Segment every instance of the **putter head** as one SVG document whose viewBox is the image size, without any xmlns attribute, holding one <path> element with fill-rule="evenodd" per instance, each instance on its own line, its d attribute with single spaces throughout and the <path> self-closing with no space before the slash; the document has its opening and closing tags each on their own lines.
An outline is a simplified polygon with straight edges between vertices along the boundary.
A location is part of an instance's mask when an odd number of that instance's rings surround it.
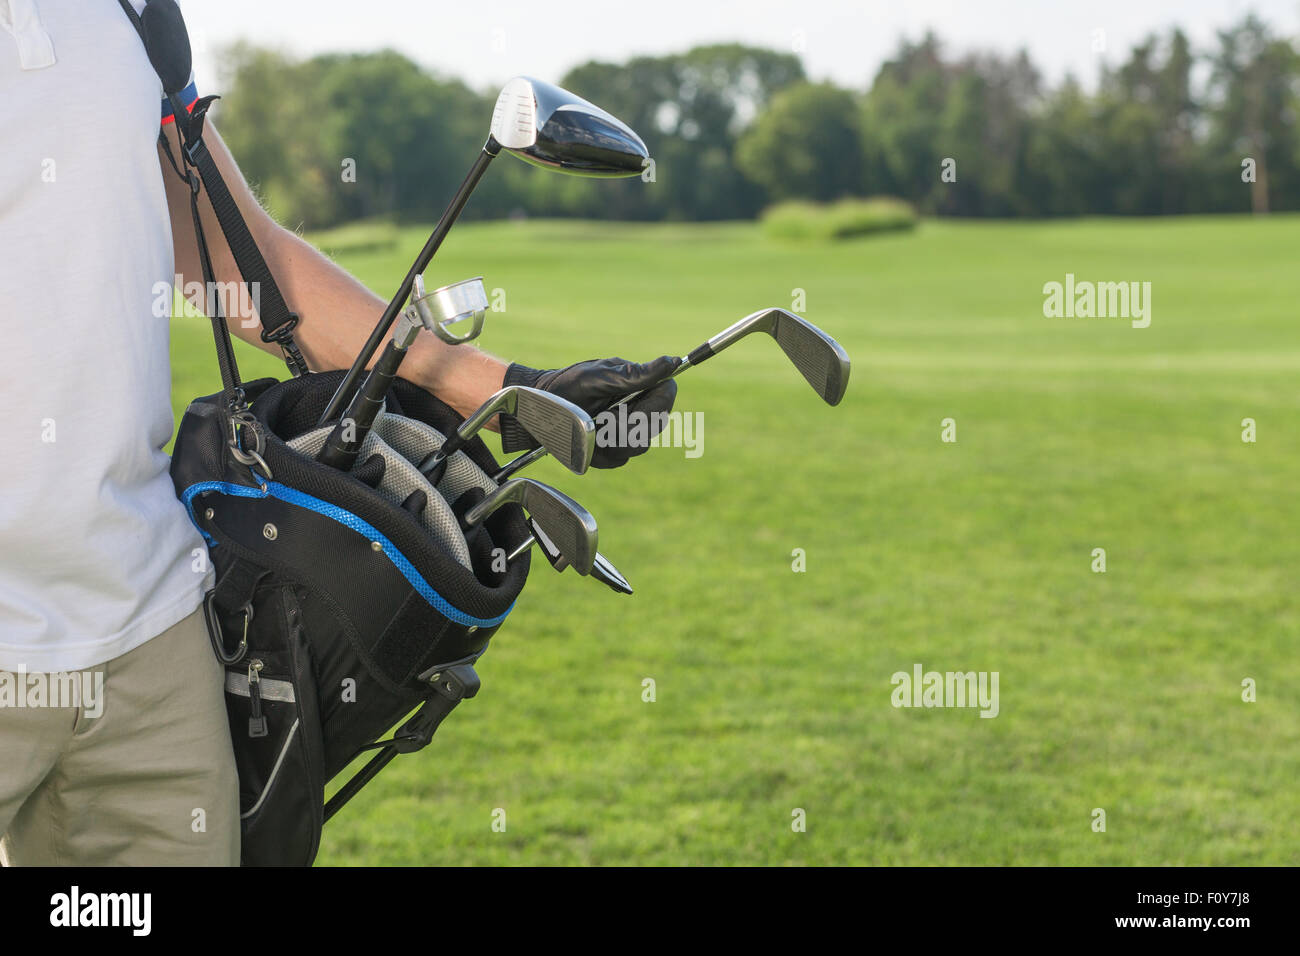
<svg viewBox="0 0 1300 956">
<path fill-rule="evenodd" d="M 481 333 L 488 302 L 481 275 L 426 292 L 422 275 L 417 275 L 413 281 L 411 304 L 423 327 L 448 344 L 457 345 L 474 339 Z M 464 322 L 472 323 L 468 332 L 459 335 L 451 329 Z"/>
<path fill-rule="evenodd" d="M 641 175 L 649 153 L 640 137 L 621 121 L 587 101 L 557 86 L 524 76 L 516 76 L 503 87 L 495 105 L 490 134 L 502 147 L 530 164 L 570 174 L 598 178 L 621 178 Z"/>
<path fill-rule="evenodd" d="M 806 380 L 827 404 L 834 406 L 842 400 L 847 388 L 851 367 L 850 358 L 840 344 L 821 330 L 796 314 L 780 308 L 772 308 L 754 312 L 708 341 L 709 354 L 715 354 L 751 332 L 762 331 L 770 335 Z"/>
<path fill-rule="evenodd" d="M 529 515 L 529 526 L 538 537 L 552 565 L 564 560 L 583 576 L 589 574 L 596 558 L 598 531 L 595 519 L 585 508 L 555 488 L 532 479 L 516 478 L 506 482 L 467 512 L 464 519 L 466 526 L 473 526 L 506 503 L 520 504 Z"/>
<path fill-rule="evenodd" d="M 522 427 L 545 447 L 547 451 L 570 471 L 581 475 L 588 469 L 595 449 L 595 424 L 589 415 L 579 407 L 552 393 L 523 386 L 514 386 L 509 408 L 502 409 L 513 415 Z"/>
</svg>

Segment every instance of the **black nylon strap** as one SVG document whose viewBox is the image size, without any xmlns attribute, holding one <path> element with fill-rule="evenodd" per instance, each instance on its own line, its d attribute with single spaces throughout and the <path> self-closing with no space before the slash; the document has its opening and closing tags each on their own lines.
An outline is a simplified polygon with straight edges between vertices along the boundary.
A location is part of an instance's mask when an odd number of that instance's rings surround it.
<svg viewBox="0 0 1300 956">
<path fill-rule="evenodd" d="M 214 295 L 206 297 L 212 300 L 211 320 L 214 333 L 216 352 L 222 380 L 226 407 L 233 407 L 241 391 L 241 381 L 233 346 L 220 297 Z M 202 224 L 198 202 L 199 182 L 192 171 L 185 178 L 190 187 L 190 202 L 205 290 L 215 290 L 215 276 Z"/>
<path fill-rule="evenodd" d="M 291 335 L 300 318 L 290 311 L 217 166 L 200 134 L 185 145 L 186 156 L 198 171 L 223 233 L 246 284 L 258 293 L 258 311 L 263 330 L 260 335 L 264 342 L 280 344 L 285 353 L 285 360 L 295 378 L 308 371 L 305 361 Z M 201 116 L 190 124 L 191 133 L 203 123 Z"/>
<path fill-rule="evenodd" d="M 197 204 L 198 180 L 188 173 L 191 166 L 197 170 L 244 282 L 256 294 L 263 341 L 280 345 L 291 374 L 297 377 L 310 371 L 292 335 L 299 317 L 290 311 L 217 166 L 202 139 L 203 115 L 215 96 L 199 101 L 191 117 L 177 96 L 170 96 L 186 169 L 183 173 L 172 153 L 164 132 L 158 137 L 173 168 L 190 187 L 192 212 L 206 289 L 215 290 L 215 278 Z M 212 319 L 223 383 L 230 399 L 238 391 L 240 383 L 228 326 L 218 300 Z M 147 42 L 143 23 L 128 0 L 118 0 L 143 42 Z"/>
<path fill-rule="evenodd" d="M 227 407 L 233 407 L 236 400 L 242 398 L 241 379 L 222 304 L 219 297 L 213 296 L 214 302 L 211 319 L 218 362 L 223 385 L 224 400 Z M 215 289 L 215 277 L 198 206 L 199 181 L 192 170 L 181 171 L 165 134 L 160 133 L 159 143 L 176 175 L 188 185 L 190 192 L 190 204 L 205 290 Z"/>
</svg>

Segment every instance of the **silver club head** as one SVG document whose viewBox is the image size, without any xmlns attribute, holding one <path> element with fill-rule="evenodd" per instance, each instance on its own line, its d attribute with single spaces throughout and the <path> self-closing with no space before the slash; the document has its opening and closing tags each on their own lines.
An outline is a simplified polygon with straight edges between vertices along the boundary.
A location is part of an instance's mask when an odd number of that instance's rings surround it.
<svg viewBox="0 0 1300 956">
<path fill-rule="evenodd" d="M 456 432 L 460 437 L 467 440 L 496 414 L 503 413 L 514 415 L 520 425 L 566 468 L 578 474 L 584 473 L 589 466 L 595 449 L 595 423 L 585 411 L 565 399 L 552 393 L 525 386 L 514 385 L 503 388 L 486 401 Z"/>
<path fill-rule="evenodd" d="M 481 275 L 426 292 L 422 275 L 417 275 L 413 281 L 411 305 L 424 328 L 432 332 L 444 342 L 455 345 L 474 340 L 482 330 L 488 302 Z M 461 335 L 453 331 L 453 327 L 466 322 L 472 323 L 469 330 Z"/>
<path fill-rule="evenodd" d="M 464 523 L 467 528 L 476 525 L 508 502 L 521 505 L 530 517 L 532 529 L 542 531 L 550 545 L 580 574 L 586 575 L 591 572 L 597 554 L 598 530 L 594 517 L 578 503 L 553 487 L 531 479 L 517 478 L 506 482 L 465 513 Z"/>
<path fill-rule="evenodd" d="M 516 76 L 503 87 L 495 104 L 490 134 L 503 148 L 533 165 L 575 175 L 602 178 L 621 178 L 641 175 L 649 154 L 645 144 L 634 131 L 606 111 L 560 87 L 525 76 Z"/>
<path fill-rule="evenodd" d="M 780 308 L 771 308 L 752 313 L 710 339 L 707 344 L 710 356 L 721 351 L 752 332 L 765 332 L 771 336 L 802 375 L 827 404 L 834 406 L 842 400 L 847 388 L 851 367 L 850 358 L 840 344 L 824 332 L 798 315 Z"/>
</svg>

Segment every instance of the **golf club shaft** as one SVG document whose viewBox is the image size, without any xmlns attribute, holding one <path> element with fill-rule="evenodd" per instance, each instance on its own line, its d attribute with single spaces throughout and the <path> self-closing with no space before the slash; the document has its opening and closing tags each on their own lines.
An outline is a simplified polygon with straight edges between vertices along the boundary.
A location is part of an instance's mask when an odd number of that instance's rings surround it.
<svg viewBox="0 0 1300 956">
<path fill-rule="evenodd" d="M 423 273 L 457 219 L 491 161 L 499 152 L 500 146 L 492 136 L 488 140 L 412 266 L 352 365 L 328 403 L 317 424 L 323 425 L 339 416 L 340 410 L 349 403 L 366 366 L 401 311 L 410 294 L 416 276 Z"/>
<path fill-rule="evenodd" d="M 632 594 L 632 588 L 623 575 L 612 564 L 605 556 L 598 551 L 589 576 L 602 583 L 619 593 Z M 507 556 L 507 563 L 514 560 L 539 543 L 534 535 L 530 535 L 524 542 Z M 552 565 L 558 571 L 562 571 L 569 566 L 566 561 L 563 567 Z"/>
<path fill-rule="evenodd" d="M 431 452 L 417 465 L 417 469 L 434 485 L 440 481 L 445 470 L 445 462 L 456 452 L 463 448 L 470 438 L 499 412 L 491 408 L 491 398 L 489 400 L 452 432 L 440 447 Z"/>
<path fill-rule="evenodd" d="M 350 471 L 357 458 L 361 447 L 383 405 L 385 396 L 407 352 L 407 347 L 400 347 L 395 340 L 390 340 L 379 360 L 367 376 L 361 389 L 352 400 L 343 416 L 334 427 L 317 457 L 319 462 L 344 471 Z"/>
<path fill-rule="evenodd" d="M 499 484 L 524 468 L 545 457 L 548 453 L 544 447 L 540 446 L 509 462 L 492 477 Z M 701 350 L 697 349 L 684 358 L 668 378 L 674 378 L 686 369 L 704 360 L 701 358 L 697 361 L 691 359 Z M 643 389 L 625 396 L 612 404 L 605 411 L 614 409 L 635 399 L 647 390 Z"/>
</svg>

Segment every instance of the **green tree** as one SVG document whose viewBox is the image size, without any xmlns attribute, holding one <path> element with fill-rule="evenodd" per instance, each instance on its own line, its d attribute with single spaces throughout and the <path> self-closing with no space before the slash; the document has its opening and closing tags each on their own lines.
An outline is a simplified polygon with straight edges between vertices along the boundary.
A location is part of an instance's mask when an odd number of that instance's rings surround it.
<svg viewBox="0 0 1300 956">
<path fill-rule="evenodd" d="M 932 211 L 942 158 L 950 155 L 942 150 L 941 118 L 948 92 L 951 77 L 943 61 L 941 45 L 935 34 L 927 33 L 920 43 L 902 42 L 896 56 L 882 65 L 862 105 L 865 156 L 869 165 L 867 188 L 871 192 L 896 194 L 911 201 L 924 211 Z"/>
<path fill-rule="evenodd" d="M 1297 54 L 1289 42 L 1272 37 L 1267 26 L 1252 14 L 1235 26 L 1218 34 L 1219 48 L 1210 57 L 1211 68 L 1210 95 L 1211 147 L 1219 156 L 1218 174 L 1226 177 L 1231 168 L 1239 183 L 1242 159 L 1250 158 L 1255 164 L 1255 180 L 1249 185 L 1250 207 L 1256 213 L 1267 213 L 1275 204 L 1272 199 L 1286 197 L 1293 209 L 1300 200 L 1300 175 L 1297 170 L 1296 87 Z"/>
<path fill-rule="evenodd" d="M 949 68 L 949 83 L 937 124 L 938 154 L 955 162 L 956 182 L 943 182 L 939 166 L 929 168 L 930 207 L 941 214 L 996 216 L 1022 215 L 1035 213 L 1022 185 L 1025 177 L 1032 111 L 1039 105 L 1041 81 L 1026 52 L 1007 59 L 989 54 L 971 55 Z"/>
<path fill-rule="evenodd" d="M 804 79 L 802 65 L 794 55 L 733 44 L 699 47 L 679 55 L 634 58 L 625 65 L 591 62 L 575 68 L 561 81 L 564 86 L 595 101 L 630 125 L 644 138 L 655 162 L 655 182 L 586 193 L 576 213 L 632 218 L 720 219 L 752 217 L 763 207 L 762 187 L 737 174 L 734 158 L 735 143 L 745 128 L 761 114 L 775 93 Z"/>
<path fill-rule="evenodd" d="M 769 107 L 737 144 L 736 165 L 743 174 L 763 186 L 772 200 L 799 198 L 826 200 L 862 193 L 865 185 L 864 173 L 865 163 L 857 99 L 852 93 L 829 84 L 804 83 L 776 94 Z"/>
<path fill-rule="evenodd" d="M 325 130 L 318 121 L 322 113 L 314 95 L 319 71 L 278 52 L 238 43 L 224 51 L 222 59 L 230 66 L 218 89 L 223 95 L 214 112 L 214 121 L 250 183 L 273 216 L 291 226 L 329 224 L 343 215 L 339 196 L 319 162 L 326 150 Z"/>
</svg>

